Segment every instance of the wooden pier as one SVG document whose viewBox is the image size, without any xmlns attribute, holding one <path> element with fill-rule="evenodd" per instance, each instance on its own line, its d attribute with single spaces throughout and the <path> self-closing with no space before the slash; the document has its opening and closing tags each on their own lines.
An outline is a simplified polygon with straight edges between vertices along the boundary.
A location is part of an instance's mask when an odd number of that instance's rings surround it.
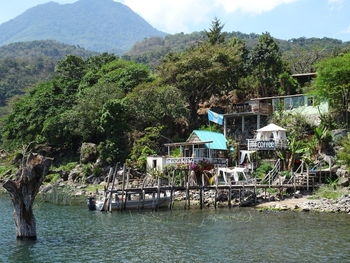
<svg viewBox="0 0 350 263">
<path fill-rule="evenodd" d="M 105 203 L 103 211 L 112 211 L 111 203 L 113 196 L 118 198 L 121 203 L 119 210 L 125 210 L 127 202 L 132 199 L 133 201 L 138 200 L 139 203 L 137 207 L 139 210 L 143 209 L 145 200 L 152 200 L 155 205 L 153 209 L 158 211 L 161 196 L 169 198 L 169 209 L 174 208 L 175 193 L 182 193 L 185 209 L 191 208 L 191 194 L 199 194 L 199 200 L 195 203 L 202 209 L 206 202 L 204 193 L 209 191 L 215 196 L 213 205 L 216 209 L 219 201 L 218 198 L 219 194 L 223 194 L 228 198 L 224 201 L 230 209 L 232 206 L 232 197 L 234 193 L 237 198 L 235 198 L 239 206 L 245 206 L 247 203 L 246 194 L 250 194 L 249 204 L 253 205 L 257 203 L 257 194 L 259 189 L 263 192 L 265 201 L 267 199 L 268 189 L 274 189 L 282 196 L 283 190 L 292 193 L 298 190 L 315 190 L 314 178 L 307 178 L 307 181 L 288 180 L 292 183 L 287 183 L 280 182 L 276 184 L 271 184 L 271 182 L 265 184 L 261 184 L 256 182 L 252 183 L 248 183 L 242 182 L 223 185 L 219 184 L 217 180 L 214 185 L 205 184 L 204 176 L 202 175 L 201 182 L 194 184 L 189 179 L 189 173 L 185 176 L 184 181 L 180 181 L 180 185 L 175 185 L 174 173 L 163 185 L 160 177 L 154 178 L 151 186 L 145 184 L 145 180 L 143 180 L 141 186 L 133 187 L 134 183 L 129 178 L 129 170 L 124 167 L 123 170 L 122 183 L 120 186 L 116 177 L 116 172 L 110 171 L 109 176 L 109 183 L 105 191 Z"/>
</svg>

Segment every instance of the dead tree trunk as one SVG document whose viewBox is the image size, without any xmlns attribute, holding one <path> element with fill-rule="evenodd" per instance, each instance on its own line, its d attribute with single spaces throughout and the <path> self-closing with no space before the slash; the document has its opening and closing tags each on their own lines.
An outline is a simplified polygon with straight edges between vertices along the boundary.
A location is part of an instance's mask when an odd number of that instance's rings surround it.
<svg viewBox="0 0 350 263">
<path fill-rule="evenodd" d="M 4 183 L 3 186 L 9 193 L 14 206 L 14 219 L 16 227 L 16 233 L 17 239 L 36 239 L 36 223 L 32 208 L 34 200 L 45 177 L 50 167 L 52 160 L 44 157 L 40 155 L 31 153 L 23 163 L 21 168 L 17 171 L 15 180 L 9 180 Z"/>
</svg>

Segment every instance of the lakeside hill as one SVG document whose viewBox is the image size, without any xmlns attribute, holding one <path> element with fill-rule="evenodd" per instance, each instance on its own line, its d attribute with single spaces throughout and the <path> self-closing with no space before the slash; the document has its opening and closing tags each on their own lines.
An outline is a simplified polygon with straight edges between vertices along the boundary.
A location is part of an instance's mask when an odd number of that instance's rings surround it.
<svg viewBox="0 0 350 263">
<path fill-rule="evenodd" d="M 61 59 L 66 55 L 76 55 L 85 58 L 98 54 L 79 47 L 68 45 L 54 41 L 32 41 L 30 42 L 23 42 L 15 43 L 0 47 L 0 107 L 5 106 L 8 100 L 14 96 L 23 94 L 29 88 L 38 83 L 46 81 L 54 76 L 54 69 L 57 61 Z M 6 113 L 7 109 L 0 108 L 0 116 Z"/>
<path fill-rule="evenodd" d="M 57 61 L 63 58 L 67 55 L 74 55 L 79 56 L 85 58 L 99 54 L 96 52 L 90 51 L 85 49 L 78 46 L 70 45 L 62 43 L 52 40 L 34 40 L 36 41 L 20 42 L 13 43 L 0 47 L 0 59 L 8 58 L 13 59 L 17 58 L 26 59 L 41 57 L 46 57 L 55 61 Z"/>
<path fill-rule="evenodd" d="M 148 38 L 134 44 L 134 45 L 125 55 L 125 57 L 140 63 L 153 65 L 158 65 L 162 57 L 171 51 L 172 52 L 180 52 L 207 39 L 205 32 L 201 31 L 202 32 L 195 32 L 188 34 L 181 33 L 172 35 L 168 35 L 164 37 L 156 37 Z M 288 40 L 275 39 L 279 46 L 281 51 L 286 59 L 293 59 L 296 52 L 297 53 L 312 51 L 317 51 L 317 57 L 323 57 L 332 52 L 337 52 L 350 47 L 350 42 L 344 42 L 340 40 L 325 37 L 323 38 L 309 38 L 301 37 Z M 231 32 L 226 35 L 227 40 L 233 37 L 236 37 L 243 40 L 246 44 L 248 49 L 252 49 L 258 42 L 260 35 L 255 33 L 247 34 L 239 32 Z"/>
<path fill-rule="evenodd" d="M 141 17 L 128 7 L 112 0 L 80 0 L 72 4 L 60 4 L 53 2 L 42 4 L 27 10 L 22 14 L 11 20 L 0 25 L 0 46 L 14 42 L 51 39 L 69 44 L 78 45 L 87 49 L 100 52 L 105 51 L 112 51 L 120 54 L 125 52 L 131 48 L 134 43 L 148 37 L 158 36 L 163 37 L 166 34 L 154 28 Z"/>
</svg>

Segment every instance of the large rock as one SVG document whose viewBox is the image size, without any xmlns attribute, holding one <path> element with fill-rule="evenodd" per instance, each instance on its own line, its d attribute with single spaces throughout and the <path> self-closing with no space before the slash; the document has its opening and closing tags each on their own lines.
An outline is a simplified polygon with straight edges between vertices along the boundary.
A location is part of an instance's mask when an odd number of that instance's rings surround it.
<svg viewBox="0 0 350 263">
<path fill-rule="evenodd" d="M 69 181 L 74 182 L 78 179 L 82 177 L 83 175 L 83 166 L 81 165 L 77 165 L 74 169 L 70 171 L 68 178 Z"/>
<path fill-rule="evenodd" d="M 84 164 L 96 161 L 98 154 L 97 145 L 92 143 L 83 143 L 80 150 L 80 162 Z"/>
<path fill-rule="evenodd" d="M 350 184 L 350 178 L 348 177 L 339 177 L 338 185 L 342 186 L 343 187 L 348 187 Z"/>
</svg>

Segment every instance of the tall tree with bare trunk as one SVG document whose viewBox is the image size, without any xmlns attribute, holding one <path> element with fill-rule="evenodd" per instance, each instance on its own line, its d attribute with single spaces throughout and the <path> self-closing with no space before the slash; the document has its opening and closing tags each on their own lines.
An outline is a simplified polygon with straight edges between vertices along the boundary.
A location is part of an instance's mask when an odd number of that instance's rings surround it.
<svg viewBox="0 0 350 263">
<path fill-rule="evenodd" d="M 16 227 L 16 233 L 17 239 L 37 239 L 36 228 L 36 223 L 32 208 L 36 196 L 43 181 L 49 170 L 52 160 L 38 154 L 30 153 L 27 157 L 23 157 L 23 161 L 21 167 L 17 171 L 15 179 L 6 181 L 3 186 L 9 193 L 14 206 L 14 219 Z"/>
</svg>

